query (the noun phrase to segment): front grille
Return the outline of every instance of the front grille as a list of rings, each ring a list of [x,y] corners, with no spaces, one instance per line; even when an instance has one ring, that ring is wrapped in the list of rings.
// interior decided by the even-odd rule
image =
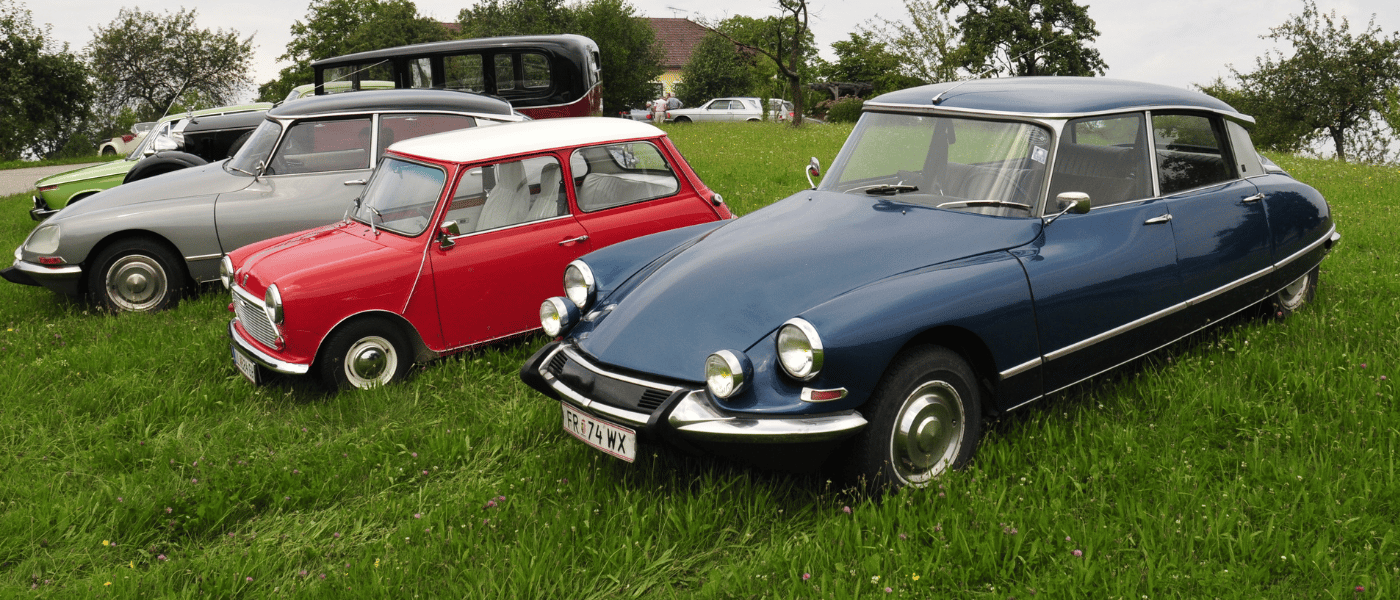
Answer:
[[[634,378],[605,372],[571,352],[561,351],[553,356],[543,369],[564,385],[593,401],[633,411],[649,414],[659,407],[679,389],[671,385],[645,382]]]
[[[277,331],[268,318],[261,302],[247,297],[240,293],[239,289],[235,289],[232,294],[235,313],[244,330],[257,341],[268,347],[276,347]]]

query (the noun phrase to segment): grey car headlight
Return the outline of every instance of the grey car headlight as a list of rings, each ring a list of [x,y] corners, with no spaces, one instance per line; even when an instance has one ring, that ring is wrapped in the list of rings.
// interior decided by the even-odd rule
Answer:
[[[558,336],[562,332],[567,330],[578,321],[579,312],[577,307],[569,300],[559,297],[551,297],[543,302],[540,307],[539,312],[542,327],[546,334],[552,337]]]
[[[720,399],[730,398],[742,390],[752,371],[751,363],[743,353],[738,353],[728,350],[720,350],[708,356],[705,362],[705,378],[707,387],[711,394]]]
[[[60,238],[60,228],[56,225],[41,226],[33,232],[25,244],[24,248],[35,254],[52,254],[56,252],[59,246]]]
[[[272,284],[267,289],[264,299],[264,309],[269,320],[274,324],[280,326],[283,322],[284,315],[282,298],[276,284]]]
[[[824,351],[821,340],[813,326],[802,318],[793,318],[786,322],[778,331],[776,344],[779,361],[785,372],[799,380],[810,380],[821,370],[824,358]]]
[[[564,277],[564,286],[565,294],[570,301],[581,310],[586,310],[596,297],[596,281],[590,268],[581,260],[575,260],[566,267]]]
[[[221,259],[220,264],[220,269],[219,274],[221,282],[226,289],[230,289],[233,283],[234,276],[235,272],[231,260],[228,255],[224,255]]]

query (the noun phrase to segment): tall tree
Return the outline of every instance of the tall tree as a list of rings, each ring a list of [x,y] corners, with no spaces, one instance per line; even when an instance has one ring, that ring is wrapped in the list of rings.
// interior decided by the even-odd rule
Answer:
[[[123,107],[130,107],[147,117],[158,117],[176,100],[192,99],[198,104],[206,106],[229,104],[252,83],[249,66],[253,50],[252,36],[240,39],[237,31],[211,30],[197,27],[197,10],[181,10],[175,13],[144,12],[139,9],[121,8],[116,19],[107,25],[98,27],[86,51],[102,99],[107,103],[106,108],[114,112]]]
[[[0,160],[16,160],[28,154],[43,157],[52,156],[64,147],[73,136],[84,130],[91,93],[84,64],[65,45],[56,47],[49,38],[49,27],[39,29],[33,25],[30,11],[9,0],[0,0],[0,80],[6,83],[0,87]]]
[[[1020,76],[1057,75],[1087,76],[1104,74],[1107,67],[1092,44],[1099,34],[1094,22],[1088,15],[1088,7],[1079,5],[1072,0],[939,0],[939,7],[947,12],[961,7],[966,11],[955,19],[961,34],[961,44],[953,51],[952,62],[972,73]]]
[[[295,86],[314,82],[314,73],[310,67],[312,61],[363,51],[449,39],[448,31],[436,20],[419,15],[415,4],[409,0],[312,0],[305,21],[295,21],[291,27],[292,38],[280,60],[291,61],[291,65],[281,70],[277,79],[261,84],[258,97],[266,102],[283,99]]]
[[[1375,24],[1373,17],[1364,31],[1353,34],[1346,19],[1337,17],[1335,11],[1321,14],[1312,0],[1306,0],[1301,14],[1289,16],[1285,22],[1262,37],[1292,46],[1291,56],[1276,49],[1257,59],[1255,71],[1248,73],[1231,72],[1242,84],[1243,94],[1253,101],[1260,113],[1270,118],[1298,123],[1310,138],[1322,135],[1330,138],[1337,158],[1345,161],[1349,154],[1349,137],[1377,128],[1384,115],[1386,95],[1400,82],[1400,34],[1385,35]]]
[[[711,33],[705,36],[695,48],[681,72],[681,81],[676,88],[677,96],[687,105],[696,106],[710,98],[725,96],[741,96],[750,94],[754,84],[753,72],[745,57],[739,53],[734,43],[719,35]]]
[[[458,19],[462,27],[462,37],[469,38],[511,35],[574,33],[592,38],[599,46],[604,112],[621,107],[641,105],[655,93],[652,83],[664,70],[661,64],[663,57],[652,28],[636,15],[635,8],[626,0],[585,0],[567,5],[561,0],[486,0],[460,12]]]
[[[795,128],[801,126],[804,107],[803,79],[811,76],[806,67],[808,61],[804,50],[804,44],[811,36],[807,0],[776,0],[780,13],[773,22],[774,26],[761,33],[760,39],[754,40],[743,32],[730,32],[722,28],[706,27],[739,46],[768,57],[778,69],[779,75],[787,81],[789,94],[794,104],[794,117],[791,123]]]
[[[849,40],[838,41],[831,44],[837,60],[829,65],[826,71],[827,78],[833,81],[869,83],[872,87],[870,94],[874,95],[927,83],[922,80],[905,74],[902,70],[902,58],[890,51],[886,42],[876,41],[873,33],[857,31],[849,33]]]
[[[957,36],[948,20],[945,12],[937,8],[933,0],[904,0],[906,18],[894,20],[876,17],[857,30],[873,40],[884,43],[889,52],[899,58],[898,71],[901,75],[929,83],[957,80],[957,66],[952,60],[957,40]]]

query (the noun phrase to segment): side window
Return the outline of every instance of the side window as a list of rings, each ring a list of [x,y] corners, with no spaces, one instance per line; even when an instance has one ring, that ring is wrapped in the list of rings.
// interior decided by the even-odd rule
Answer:
[[[709,110],[727,110],[729,107],[729,101],[714,101],[706,108]]]
[[[679,190],[679,181],[659,149],[647,141],[580,148],[574,152],[570,161],[576,198],[580,209],[586,213],[672,195]]]
[[[551,218],[567,214],[567,206],[562,186],[562,173],[559,161],[550,155],[468,169],[460,179],[447,213],[447,219],[456,221],[462,232],[482,231]]]
[[[1224,182],[1235,178],[1235,170],[1225,151],[1223,131],[1220,120],[1200,115],[1184,114],[1154,114],[1152,118],[1154,142],[1156,148],[1159,183],[1163,195]]]
[[[472,127],[476,125],[475,119],[468,116],[444,114],[386,114],[379,117],[379,136],[376,157],[382,157],[385,150],[395,142],[430,134]]]
[[[1143,114],[1133,113],[1128,115],[1089,118],[1070,121],[1065,127],[1054,160],[1049,197],[1052,211],[1055,198],[1062,192],[1080,192],[1088,194],[1093,206],[1105,206],[1150,197],[1152,193],[1151,172]]]
[[[1241,177],[1256,177],[1265,173],[1258,154],[1252,144],[1252,140],[1246,129],[1238,123],[1230,121],[1227,125],[1233,155]]]
[[[266,175],[286,175],[361,169],[369,169],[371,120],[368,116],[348,119],[297,122],[289,128],[270,163]]]
[[[407,63],[407,67],[409,71],[409,86],[412,88],[431,88],[433,85],[431,62],[429,58],[410,59]]]
[[[509,92],[536,94],[550,89],[552,76],[547,57],[538,53],[526,52],[496,54],[494,58],[496,78],[496,93]]]
[[[551,75],[548,60],[543,54],[528,53],[521,56],[523,71],[523,87],[528,89],[537,90],[549,88],[551,83]]]
[[[445,89],[462,90],[481,93],[485,91],[482,57],[480,54],[445,56],[443,60],[444,78],[444,85]]]

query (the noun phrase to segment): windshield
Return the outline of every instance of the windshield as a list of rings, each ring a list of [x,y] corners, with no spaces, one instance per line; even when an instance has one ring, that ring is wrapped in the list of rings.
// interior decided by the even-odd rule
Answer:
[[[864,114],[818,189],[883,198],[907,203],[1004,216],[1027,217],[1033,215],[1041,198],[1051,134],[1044,128],[1035,124],[925,115],[870,113]]]
[[[439,168],[387,157],[379,165],[369,183],[353,215],[353,219],[378,228],[409,236],[416,236],[427,228],[445,183],[445,172]]]
[[[251,175],[257,175],[265,165],[274,148],[282,129],[281,125],[277,122],[272,120],[265,120],[257,127],[249,138],[234,156],[226,165],[226,169]]]
[[[127,155],[126,160],[139,160],[145,157],[144,152],[149,147],[154,148],[156,143],[155,140],[160,139],[169,140],[171,124],[175,121],[167,121],[159,124],[159,127],[149,132],[143,140]]]

